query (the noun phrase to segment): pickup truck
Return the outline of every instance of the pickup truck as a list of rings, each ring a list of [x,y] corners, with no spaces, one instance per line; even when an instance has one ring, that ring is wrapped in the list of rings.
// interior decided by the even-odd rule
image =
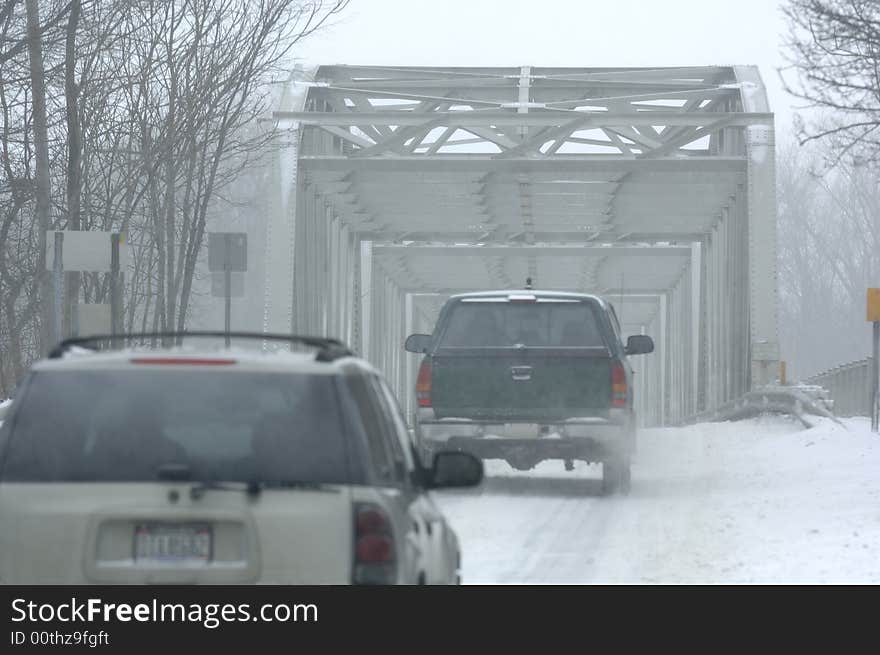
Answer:
[[[453,449],[468,452],[483,459],[502,459],[517,470],[529,470],[543,460],[564,460],[566,470],[572,470],[574,460],[603,464],[603,492],[629,492],[631,478],[630,463],[635,447],[636,423],[633,405],[633,373],[627,356],[653,352],[653,340],[645,335],[630,336],[624,347],[614,307],[605,299],[594,295],[525,289],[462,294],[451,297],[442,308],[432,334],[411,334],[405,342],[406,351],[424,354],[417,374],[414,431],[423,456],[429,459],[436,451]]]

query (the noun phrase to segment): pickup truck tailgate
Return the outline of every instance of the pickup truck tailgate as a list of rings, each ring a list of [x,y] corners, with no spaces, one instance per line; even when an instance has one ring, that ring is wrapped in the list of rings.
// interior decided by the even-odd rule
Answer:
[[[594,416],[606,413],[611,404],[611,358],[606,348],[541,348],[514,347],[510,348],[452,348],[439,350],[432,359],[432,404],[437,418],[451,417],[492,420],[559,420],[568,418]]]

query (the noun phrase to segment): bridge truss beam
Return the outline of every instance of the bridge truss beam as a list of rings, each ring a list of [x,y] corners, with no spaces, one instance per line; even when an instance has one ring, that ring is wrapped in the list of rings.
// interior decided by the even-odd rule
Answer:
[[[273,210],[267,225],[265,329],[330,334],[347,340],[381,369],[411,410],[411,390],[417,358],[401,351],[407,330],[428,330],[445,298],[458,291],[491,288],[533,277],[537,286],[607,294],[618,306],[626,331],[653,334],[657,343],[657,356],[639,358],[637,382],[644,421],[666,423],[717,405],[773,378],[777,361],[773,121],[758,72],[754,67],[623,68],[612,69],[516,68],[432,68],[325,66],[295,73],[280,98],[274,121],[294,138],[277,156]]]

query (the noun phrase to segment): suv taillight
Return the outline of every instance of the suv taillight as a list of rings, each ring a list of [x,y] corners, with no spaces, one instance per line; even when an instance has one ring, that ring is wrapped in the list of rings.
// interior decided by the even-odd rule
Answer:
[[[611,388],[612,392],[611,401],[612,407],[625,407],[627,403],[627,386],[625,370],[621,363],[616,362],[612,365],[611,374]]]
[[[353,584],[371,584],[386,585],[394,583],[396,576],[396,566],[395,545],[392,525],[386,512],[377,505],[369,503],[355,504],[354,520],[355,524]]]
[[[418,372],[416,384],[416,393],[417,403],[419,407],[432,407],[431,394],[431,363],[429,358],[424,358],[421,364]]]

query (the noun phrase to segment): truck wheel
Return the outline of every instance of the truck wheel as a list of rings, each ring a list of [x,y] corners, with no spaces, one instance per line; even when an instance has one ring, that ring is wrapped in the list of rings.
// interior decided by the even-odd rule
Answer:
[[[424,446],[422,446],[419,453],[422,463],[423,467],[430,470],[433,464],[433,460],[434,454],[432,449]]]
[[[631,468],[630,461],[627,460],[621,463],[620,468],[619,489],[622,494],[627,495],[630,493],[631,487]]]
[[[617,493],[629,494],[631,484],[631,471],[629,459],[625,460],[614,460],[603,462],[602,491],[604,495],[609,495]]]
[[[617,473],[613,462],[609,461],[602,462],[602,491],[603,495],[611,495],[616,491],[617,477]]]

